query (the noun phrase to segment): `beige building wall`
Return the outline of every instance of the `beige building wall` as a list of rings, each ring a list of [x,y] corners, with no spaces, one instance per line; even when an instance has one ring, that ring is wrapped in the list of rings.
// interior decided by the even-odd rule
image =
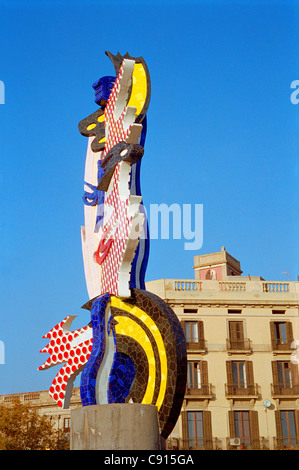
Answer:
[[[183,412],[204,411],[209,412],[210,420],[204,441],[198,440],[196,447],[228,449],[242,447],[242,438],[239,446],[232,446],[232,439],[238,434],[231,423],[232,413],[241,411],[250,412],[251,428],[251,442],[246,447],[254,447],[274,449],[283,445],[287,446],[287,440],[282,438],[281,419],[277,416],[282,411],[288,411],[289,418],[295,416],[296,439],[291,438],[291,447],[298,447],[299,427],[298,413],[299,407],[299,393],[298,364],[292,364],[296,359],[293,340],[299,340],[298,300],[299,282],[268,282],[259,277],[241,276],[240,263],[228,254],[223,246],[220,252],[194,258],[195,279],[164,279],[147,282],[146,290],[155,293],[168,302],[182,323],[202,321],[204,344],[197,349],[194,344],[187,348],[188,362],[205,362],[207,366],[208,387],[195,387],[190,393],[186,392],[184,403],[180,419],[171,437],[174,446],[178,445],[185,448],[193,447],[194,442],[188,439],[188,427],[183,421]],[[247,381],[240,389],[230,385],[232,376],[228,377],[227,362],[250,363],[247,372]],[[275,361],[285,364],[292,371],[284,371],[284,375],[290,374],[292,380],[282,385],[272,368],[277,366],[271,364]],[[282,338],[281,344],[274,345],[275,339],[273,335],[274,325],[287,325],[288,338]],[[230,343],[230,323],[234,321],[241,325],[241,341]],[[265,406],[266,399],[271,403]]]

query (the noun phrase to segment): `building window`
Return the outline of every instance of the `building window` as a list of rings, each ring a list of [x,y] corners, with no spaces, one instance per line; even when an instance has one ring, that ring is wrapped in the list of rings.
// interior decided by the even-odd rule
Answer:
[[[233,439],[237,438],[240,439],[239,449],[259,449],[260,447],[259,427],[258,418],[258,412],[253,410],[249,411],[239,411],[228,411],[229,424],[230,438]]]
[[[237,362],[233,361],[232,363],[232,367],[233,385],[236,388],[247,388],[247,384],[246,371],[245,362]]]
[[[192,449],[204,448],[203,425],[203,413],[199,411],[195,412],[188,412],[188,440],[189,448]]]
[[[273,378],[272,391],[273,395],[288,395],[299,396],[299,380],[298,369],[297,364],[293,364],[289,361],[272,361],[272,370]]]
[[[186,341],[188,343],[197,343],[198,341],[198,326],[197,322],[191,321],[186,321],[185,323]]]
[[[202,376],[201,363],[199,362],[188,362],[187,367],[187,385],[188,389],[200,389],[202,385]]]
[[[281,422],[282,430],[282,440],[283,446],[289,446],[296,445],[297,441],[296,427],[295,422],[295,412],[293,411],[280,411]]]
[[[247,338],[245,341],[244,335],[244,331],[243,322],[241,321],[229,321],[228,323],[229,337],[227,340],[227,347],[228,351],[233,351],[246,350],[244,349],[250,350],[250,342]]]
[[[187,346],[188,349],[197,350],[204,350],[205,348],[204,334],[203,327],[203,321],[182,321],[181,323],[183,328],[186,340]]]
[[[282,388],[291,388],[292,386],[291,370],[289,362],[277,362],[278,380],[279,386]]]
[[[228,314],[241,314],[242,312],[242,310],[240,309],[228,309]]]
[[[186,314],[197,314],[198,310],[196,309],[185,309],[182,311]]]
[[[226,365],[227,373],[226,395],[231,396],[237,395],[248,396],[257,395],[257,387],[254,383],[253,376],[253,363],[250,361],[227,361]]]
[[[229,336],[232,341],[234,341],[239,342],[244,340],[243,323],[242,321],[229,321]]]
[[[182,420],[183,442],[184,449],[201,449],[212,450],[213,448],[212,430],[211,423],[211,412],[206,410],[202,411],[183,411],[181,414]]]
[[[298,435],[299,425],[299,414],[298,410],[276,410],[275,413],[276,426],[276,430],[277,436],[275,440],[276,442],[276,449],[298,449],[299,447]]]
[[[287,342],[286,323],[284,322],[276,322],[274,323],[275,329],[275,338],[276,344],[286,344]]]
[[[64,423],[63,428],[64,432],[70,432],[70,421],[71,421],[69,417],[68,418],[64,418]]]
[[[214,269],[210,269],[206,271],[205,278],[207,280],[217,280],[217,274],[215,270]]]
[[[250,433],[249,412],[247,411],[235,411],[234,413],[235,437],[239,438],[240,440],[240,445],[246,447],[250,446],[251,441],[250,438]]]
[[[270,328],[272,347],[273,350],[280,351],[290,350],[291,344],[293,340],[293,336],[292,323],[288,322],[275,321],[270,323]]]
[[[272,314],[276,315],[280,315],[285,314],[285,310],[274,310],[273,308],[272,313]]]
[[[196,400],[201,396],[206,398],[207,396],[211,396],[211,388],[208,382],[208,365],[207,361],[188,361],[187,366],[187,387],[186,392],[189,396],[192,395],[196,396]]]

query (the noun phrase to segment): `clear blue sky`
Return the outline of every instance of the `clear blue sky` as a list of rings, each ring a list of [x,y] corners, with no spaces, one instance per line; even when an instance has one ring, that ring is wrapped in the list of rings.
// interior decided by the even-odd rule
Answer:
[[[193,256],[220,250],[222,245],[240,261],[244,274],[260,275],[269,280],[288,280],[283,271],[289,271],[291,280],[296,280],[299,273],[298,260],[298,127],[299,106],[290,102],[290,83],[298,78],[298,1],[234,1],[85,1],[0,1],[0,35],[1,43],[0,78],[5,84],[5,104],[0,106],[1,193],[1,308],[0,339],[5,345],[5,364],[0,366],[0,394],[48,389],[58,368],[38,373],[37,369],[48,356],[38,353],[47,343],[41,336],[69,314],[78,315],[73,328],[88,324],[89,314],[80,307],[88,300],[82,263],[80,228],[84,224],[82,195],[87,139],[80,135],[77,128],[78,122],[96,109],[92,84],[100,77],[113,74],[114,69],[104,50],[144,57],[149,67],[152,84],[151,102],[148,114],[148,131],[141,175],[142,193],[146,206],[152,203],[204,204],[204,242],[199,252],[184,251],[184,240],[152,240],[146,280],[162,278],[193,278]]]

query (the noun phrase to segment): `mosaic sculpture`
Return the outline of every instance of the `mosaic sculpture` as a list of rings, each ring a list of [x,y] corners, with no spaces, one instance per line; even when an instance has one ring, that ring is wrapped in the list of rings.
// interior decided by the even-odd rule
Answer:
[[[52,382],[49,392],[59,407],[68,408],[74,379],[81,372],[80,390],[82,406],[112,403],[138,403],[153,404],[157,406],[161,436],[167,438],[174,426],[180,413],[186,385],[186,343],[181,325],[171,308],[161,299],[145,289],[145,275],[149,252],[149,239],[140,186],[140,167],[144,152],[146,133],[146,114],[149,104],[151,87],[148,69],[143,57],[133,58],[128,53],[124,56],[106,53],[114,65],[115,75],[103,77],[94,83],[95,101],[99,108],[79,123],[79,132],[89,138],[86,158],[84,204],[85,225],[82,229],[82,247],[85,275],[89,300],[82,308],[90,310],[91,323],[83,328],[70,331],[74,316],[68,316],[45,335],[50,341],[42,351],[51,355],[39,369],[45,369],[59,364],[63,365]]]

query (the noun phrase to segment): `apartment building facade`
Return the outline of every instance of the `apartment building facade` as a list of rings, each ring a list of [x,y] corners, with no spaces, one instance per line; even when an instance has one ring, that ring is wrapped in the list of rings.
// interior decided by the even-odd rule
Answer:
[[[295,349],[299,334],[298,302],[299,282],[269,282],[258,276],[242,276],[240,262],[234,258],[222,247],[220,252],[194,257],[195,278],[191,280],[164,279],[147,282],[147,290],[155,293],[169,303],[182,323],[187,343],[188,371],[186,394],[180,418],[169,440],[169,447],[188,449],[299,449],[299,392],[298,357]]]
[[[186,393],[180,417],[167,443],[168,449],[203,449],[207,450],[246,449],[299,449],[299,376],[298,369],[299,355],[295,352],[299,345],[299,282],[276,282],[266,281],[258,276],[243,276],[239,261],[234,258],[223,248],[218,252],[194,257],[194,279],[162,279],[147,282],[146,288],[166,301],[172,308],[180,320],[186,337],[188,365]],[[47,391],[19,394],[21,400],[29,402],[51,417],[57,429],[67,436],[70,429],[70,410],[81,405],[79,388],[74,388],[69,411],[59,409],[51,399]],[[0,401],[8,402],[13,399],[14,395],[1,395]]]

